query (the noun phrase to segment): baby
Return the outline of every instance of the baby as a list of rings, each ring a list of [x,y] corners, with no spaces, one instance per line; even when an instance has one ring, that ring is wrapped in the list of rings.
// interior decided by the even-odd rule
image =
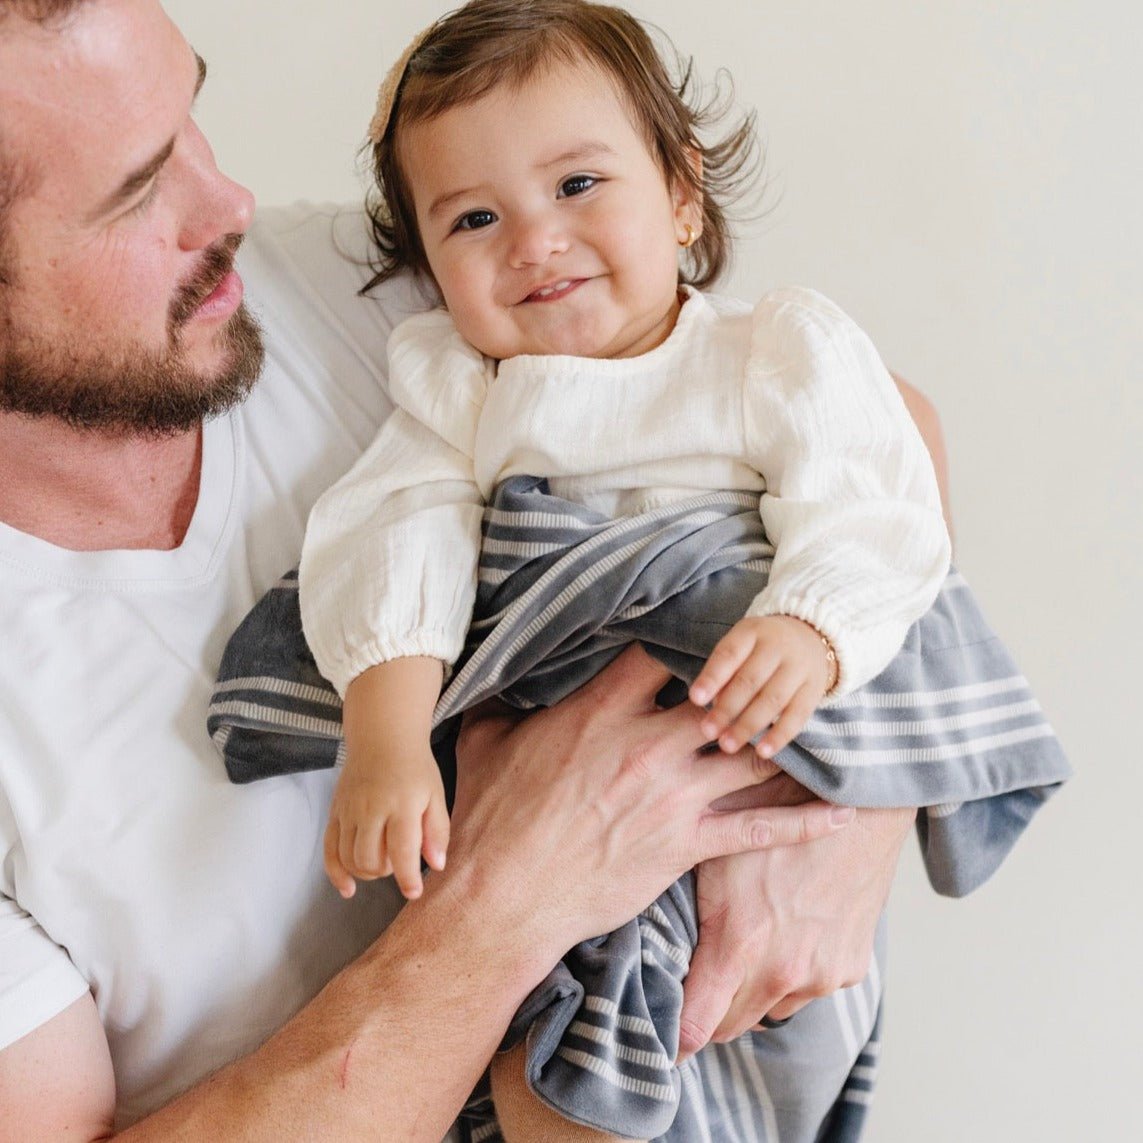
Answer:
[[[379,204],[374,223],[382,279],[409,268],[435,285],[444,308],[407,320],[390,338],[390,384],[396,410],[362,460],[317,505],[309,523],[300,572],[304,631],[322,673],[343,693],[346,760],[334,794],[324,848],[328,877],[345,897],[359,880],[392,874],[407,898],[422,892],[421,857],[434,870],[445,866],[449,826],[443,785],[429,742],[442,681],[461,655],[474,604],[484,508],[511,477],[543,477],[551,494],[611,519],[627,519],[727,488],[754,497],[773,551],[768,582],[714,647],[688,691],[704,711],[703,732],[729,753],[751,744],[766,759],[784,749],[823,699],[847,693],[877,675],[898,652],[909,626],[929,608],[948,570],[950,548],[931,460],[869,339],[836,307],[808,289],[777,290],[752,306],[704,294],[726,267],[730,247],[725,211],[756,151],[750,119],[713,143],[699,141],[704,116],[689,105],[638,22],[621,10],[573,0],[476,0],[433,25],[408,51],[384,84],[372,129]]]

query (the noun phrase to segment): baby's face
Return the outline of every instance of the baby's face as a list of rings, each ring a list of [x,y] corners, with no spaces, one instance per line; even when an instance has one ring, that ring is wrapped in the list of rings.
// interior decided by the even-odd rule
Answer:
[[[677,315],[678,245],[699,215],[681,193],[673,192],[609,79],[588,65],[559,64],[539,71],[522,89],[496,88],[483,98],[404,129],[399,148],[429,265],[458,329],[467,340],[490,358],[503,359],[523,354],[563,354],[602,358],[633,356],[652,349],[668,336]]]

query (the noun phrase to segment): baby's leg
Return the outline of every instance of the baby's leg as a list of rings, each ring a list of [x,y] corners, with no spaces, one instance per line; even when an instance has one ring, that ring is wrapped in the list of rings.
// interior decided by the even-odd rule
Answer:
[[[492,1095],[497,1117],[505,1143],[603,1143],[621,1138],[568,1120],[550,1108],[531,1092],[525,1077],[526,1047],[522,1043],[508,1051],[495,1055],[490,1070]]]

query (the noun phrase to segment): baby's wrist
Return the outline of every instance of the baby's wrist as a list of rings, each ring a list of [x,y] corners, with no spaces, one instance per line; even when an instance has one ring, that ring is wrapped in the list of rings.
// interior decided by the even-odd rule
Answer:
[[[840,677],[840,662],[832,641],[813,623],[793,614],[780,616],[784,618],[794,619],[804,626],[812,636],[820,643],[825,660],[826,674],[823,698],[829,698],[836,690]]]

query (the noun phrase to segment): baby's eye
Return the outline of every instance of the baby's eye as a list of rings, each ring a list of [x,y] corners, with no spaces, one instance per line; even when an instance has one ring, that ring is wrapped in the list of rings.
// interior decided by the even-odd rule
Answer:
[[[563,181],[560,186],[560,197],[571,197],[582,194],[593,187],[599,180],[594,176],[583,174],[577,174]]]
[[[475,230],[485,228],[497,220],[494,213],[485,209],[478,209],[470,212],[460,217],[454,225],[454,230]]]

